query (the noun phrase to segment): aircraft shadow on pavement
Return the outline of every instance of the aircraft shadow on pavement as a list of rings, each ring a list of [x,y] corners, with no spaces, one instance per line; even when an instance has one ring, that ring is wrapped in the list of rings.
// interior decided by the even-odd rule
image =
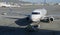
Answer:
[[[60,35],[60,31],[47,30],[41,29],[38,31],[30,32],[24,31],[26,30],[22,28],[12,27],[4,26],[0,26],[0,35]]]
[[[24,26],[31,24],[33,22],[30,20],[25,19],[27,18],[20,18],[22,19],[17,19],[15,22],[17,25]],[[42,22],[49,23],[46,21],[40,21]]]
[[[16,20],[15,23],[21,26],[23,26],[28,25],[32,23],[31,21],[26,19],[27,18],[23,18]]]

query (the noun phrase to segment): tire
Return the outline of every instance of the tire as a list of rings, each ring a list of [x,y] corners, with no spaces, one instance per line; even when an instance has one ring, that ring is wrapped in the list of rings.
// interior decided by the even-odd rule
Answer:
[[[37,31],[38,31],[38,25],[34,25],[34,26],[29,25],[26,29],[26,31],[32,32]]]

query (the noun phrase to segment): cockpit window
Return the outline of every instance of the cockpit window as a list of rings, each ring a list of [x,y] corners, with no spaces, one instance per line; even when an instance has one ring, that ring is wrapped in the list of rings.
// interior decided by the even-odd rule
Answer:
[[[31,13],[34,14],[39,14],[41,13],[33,12]]]

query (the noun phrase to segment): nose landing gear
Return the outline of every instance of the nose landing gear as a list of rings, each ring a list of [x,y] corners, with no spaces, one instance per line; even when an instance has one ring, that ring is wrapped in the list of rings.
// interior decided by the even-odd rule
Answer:
[[[26,28],[27,31],[32,32],[40,30],[37,28],[40,28],[40,24],[36,23],[31,23],[33,24],[28,25]]]

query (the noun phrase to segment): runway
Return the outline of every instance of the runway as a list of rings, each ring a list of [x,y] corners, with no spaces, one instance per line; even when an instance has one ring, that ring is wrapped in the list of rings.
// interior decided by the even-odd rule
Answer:
[[[31,24],[30,22],[26,22],[28,21],[24,18],[27,17],[19,14],[28,14],[26,15],[31,14],[32,11],[36,9],[43,8],[47,9],[48,13],[48,15],[56,15],[60,15],[60,6],[57,5],[55,6],[50,5],[52,6],[43,6],[37,5],[33,5],[31,6],[22,6],[19,8],[0,8],[0,14],[1,16],[1,13],[5,12],[8,13],[8,16],[19,16],[23,18],[17,19],[13,19],[5,18],[0,16],[0,31],[1,29],[0,33],[1,31],[1,35],[45,35],[45,34],[50,35],[60,35],[60,20],[56,21],[55,21],[52,23],[46,23],[40,22],[41,28],[40,26],[40,31],[38,32],[32,32],[31,34],[31,32],[27,34],[26,33],[23,28],[22,30],[21,27],[21,26],[25,26]],[[43,32],[44,34],[42,34]],[[3,33],[5,34],[2,34]],[[25,34],[23,34],[23,33],[24,33]],[[47,33],[48,33],[49,34],[47,34]],[[60,16],[59,16],[59,17],[60,17]]]

